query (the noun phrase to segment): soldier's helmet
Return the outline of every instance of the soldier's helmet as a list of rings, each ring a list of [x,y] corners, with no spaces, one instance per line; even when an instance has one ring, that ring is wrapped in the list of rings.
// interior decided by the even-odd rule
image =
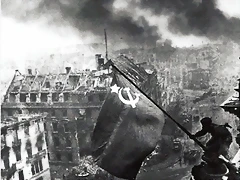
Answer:
[[[209,117],[205,117],[201,119],[201,124],[204,126],[208,126],[212,124],[212,119]]]

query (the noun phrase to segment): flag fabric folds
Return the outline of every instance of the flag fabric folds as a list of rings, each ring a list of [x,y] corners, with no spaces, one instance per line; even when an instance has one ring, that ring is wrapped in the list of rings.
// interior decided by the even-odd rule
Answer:
[[[117,177],[127,179],[135,179],[143,161],[154,149],[161,137],[161,134],[165,121],[163,112],[156,106],[123,76],[115,72],[110,89],[105,101],[100,111],[92,136],[92,144],[93,156],[100,167]]]
[[[147,72],[141,67],[137,65],[133,62],[134,61],[128,58],[129,57],[122,55],[120,55],[116,58],[111,60],[115,65],[116,66],[125,74],[126,74],[128,78],[132,80],[135,84],[139,85],[143,83],[148,80],[148,76],[149,76]],[[106,65],[107,66],[111,64],[112,63],[107,62]]]
[[[127,75],[127,77],[137,85],[138,85],[139,88],[144,91],[145,95],[146,94],[156,102],[158,103],[160,100],[156,94],[157,94],[157,86],[158,79],[157,81],[157,76],[156,72],[151,73],[153,74],[148,74],[143,67],[134,64],[133,60],[129,59],[127,56],[121,55],[117,57],[117,58],[112,60],[112,61],[123,73]],[[155,87],[151,87],[154,83]]]

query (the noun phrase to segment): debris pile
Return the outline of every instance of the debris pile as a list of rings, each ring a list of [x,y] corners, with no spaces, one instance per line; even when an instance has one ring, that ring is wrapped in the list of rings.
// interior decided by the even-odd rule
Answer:
[[[81,158],[80,163],[79,165],[72,168],[69,173],[65,177],[66,180],[76,179],[83,180],[88,180],[97,179],[102,180],[113,180],[114,177],[98,166],[94,161],[92,156],[85,156]]]

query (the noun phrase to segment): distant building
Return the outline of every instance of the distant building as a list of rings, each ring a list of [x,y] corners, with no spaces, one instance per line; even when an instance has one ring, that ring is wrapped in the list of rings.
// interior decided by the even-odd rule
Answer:
[[[234,95],[230,97],[224,102],[221,105],[221,106],[225,111],[235,115],[240,119],[240,79],[238,79],[239,83],[237,88],[235,89],[238,93],[238,96]],[[239,123],[238,130],[239,132],[236,138],[236,141],[240,147],[240,125]]]
[[[44,122],[46,119],[46,114],[36,115],[16,115],[9,117],[5,117],[1,122],[1,180],[8,180],[12,179],[17,180],[37,180],[50,179],[50,174],[49,163],[47,153],[47,148],[45,139],[44,126]]]
[[[208,69],[204,69],[198,68],[199,69],[189,70],[186,75],[185,73],[185,78],[184,80],[188,83],[185,86],[186,89],[194,89],[198,90],[203,89],[208,89],[209,87],[210,75],[210,71]]]
[[[234,90],[238,92],[238,95],[234,95],[230,97],[225,101],[221,104],[221,106],[225,111],[235,115],[239,118],[240,118],[240,79],[238,79],[239,83],[238,87]]]

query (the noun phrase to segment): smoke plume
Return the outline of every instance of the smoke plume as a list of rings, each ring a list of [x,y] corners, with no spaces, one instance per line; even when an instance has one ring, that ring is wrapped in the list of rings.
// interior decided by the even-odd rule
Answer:
[[[146,19],[142,17],[137,21],[133,20],[128,14],[121,13],[116,15],[113,10],[113,5],[114,1],[110,0],[87,0],[83,1],[73,0],[68,1],[58,0],[51,1],[47,0],[36,1],[34,5],[28,2],[23,6],[27,7],[21,12],[17,11],[17,7],[22,5],[16,6],[14,10],[11,5],[6,0],[2,2],[3,6],[3,14],[9,16],[13,16],[12,12],[16,13],[18,14],[14,14],[15,18],[19,18],[19,20],[27,21],[38,20],[44,17],[48,19],[48,24],[56,24],[60,25],[64,23],[68,23],[75,27],[81,32],[92,32],[96,37],[103,36],[103,31],[105,28],[110,32],[108,35],[111,41],[124,41],[131,44],[131,42],[138,43],[143,43],[147,42],[151,43],[155,41],[160,38],[157,32],[157,27],[149,25]]]
[[[126,3],[120,2],[127,5],[124,8],[116,14],[114,7],[115,0],[67,0],[48,0],[24,1],[24,4],[19,3],[11,4],[7,0],[3,0],[2,3],[3,15],[12,16],[21,20],[27,21],[38,20],[42,18],[47,19],[47,24],[70,24],[81,32],[90,32],[98,37],[103,36],[103,30],[104,28],[108,29],[108,35],[112,42],[116,43],[122,41],[126,42],[128,44],[137,43],[135,44],[144,43],[153,44],[162,37],[158,30],[161,26],[157,22],[154,24],[150,23],[150,17],[141,16],[136,19],[128,12],[137,7],[139,9],[151,11],[156,16],[165,15],[169,17],[168,26],[168,31],[174,34],[204,36],[213,40],[217,40],[222,36],[230,38],[235,41],[240,42],[240,33],[239,29],[240,25],[240,19],[233,17],[226,17],[222,11],[217,8],[216,0],[133,0]]]
[[[169,23],[169,30],[175,33],[180,33],[186,35],[192,35],[190,34],[198,35],[202,35],[206,36],[211,39],[217,39],[221,36],[229,37],[233,40],[238,41],[240,40],[240,19],[236,18],[227,18],[216,6],[216,0],[204,0],[200,1],[194,0],[196,1],[190,0],[162,0],[158,1],[152,0],[141,0],[141,6],[144,8],[150,8],[156,14],[166,14],[171,16]]]

